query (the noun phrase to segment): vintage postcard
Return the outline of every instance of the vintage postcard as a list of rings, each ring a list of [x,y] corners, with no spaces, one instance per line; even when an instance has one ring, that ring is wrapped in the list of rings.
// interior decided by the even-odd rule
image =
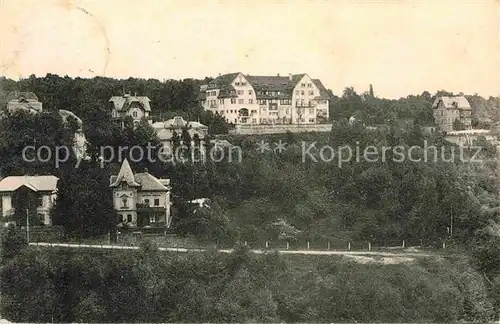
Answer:
[[[500,316],[500,1],[489,1],[219,0],[0,0],[0,323],[394,323],[453,322],[496,323]]]

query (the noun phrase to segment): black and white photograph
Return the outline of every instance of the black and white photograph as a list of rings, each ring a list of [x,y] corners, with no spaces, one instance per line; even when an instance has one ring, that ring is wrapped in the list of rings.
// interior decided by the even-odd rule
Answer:
[[[500,1],[488,0],[140,0],[0,0],[0,324],[19,323],[500,323]]]

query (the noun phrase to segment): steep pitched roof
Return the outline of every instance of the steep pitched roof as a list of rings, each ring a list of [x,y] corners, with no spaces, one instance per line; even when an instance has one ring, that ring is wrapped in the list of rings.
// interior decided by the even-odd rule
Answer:
[[[456,96],[452,97],[442,96],[441,97],[437,97],[432,105],[432,108],[436,108],[441,101],[442,101],[445,108],[450,109],[464,109],[468,110],[472,109],[468,100],[463,96]]]
[[[144,109],[146,111],[150,112],[151,110],[150,103],[149,105],[150,99],[146,96],[137,96],[125,95],[123,96],[114,96],[110,98],[109,102],[113,102],[115,108],[119,111],[124,111],[128,110],[131,104],[135,102],[138,102]]]
[[[22,186],[26,186],[34,191],[47,191],[54,192],[57,188],[57,183],[59,179],[57,177],[50,175],[46,175],[44,176],[9,176],[5,178],[0,181],[0,192],[7,192],[14,191]]]
[[[259,96],[259,91],[265,90],[268,91],[279,91],[284,94],[291,94],[295,85],[293,83],[289,77],[273,76],[246,76],[249,81],[252,85]]]
[[[218,96],[218,98],[224,98],[237,97],[235,88],[231,85],[232,81],[241,73],[237,72],[236,73],[232,73],[221,75],[215,78],[215,79],[208,83],[206,90],[220,89]]]
[[[170,180],[168,179],[159,179],[150,174],[146,172],[142,172],[144,173],[138,173],[135,175],[135,179],[141,186],[141,191],[169,191],[168,185]]]
[[[330,98],[327,90],[320,80],[318,79],[313,79],[312,81],[319,90],[320,95],[315,98],[317,99],[328,99]]]
[[[297,84],[306,74],[304,73],[287,76],[263,76],[243,75],[253,87],[257,93],[257,98],[265,98],[265,95],[260,94],[261,91],[273,91],[280,92],[280,95],[276,95],[273,97],[278,97],[288,98]],[[238,97],[236,96],[234,87],[231,84],[239,73],[233,73],[221,75],[210,82],[207,86],[207,90],[216,89],[220,89],[218,98]],[[313,79],[314,84],[320,90],[320,95],[315,98],[319,99],[329,99],[328,92],[322,83],[319,79]],[[205,98],[203,90],[198,99],[202,100]]]
[[[135,181],[134,175],[127,159],[126,158],[123,162],[121,167],[119,173],[114,180],[110,185],[110,187],[114,187],[118,186],[121,182],[126,181],[129,186],[134,187],[138,187],[141,185]]]
[[[210,82],[209,82],[207,86],[207,90],[216,89],[220,89],[224,86],[229,86],[232,82],[240,73],[241,72],[237,72],[235,73],[230,73],[221,75],[217,77]]]

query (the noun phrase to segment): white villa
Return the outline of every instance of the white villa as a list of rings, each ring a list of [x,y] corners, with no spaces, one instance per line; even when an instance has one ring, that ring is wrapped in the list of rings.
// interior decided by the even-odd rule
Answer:
[[[319,79],[312,79],[308,74],[300,74],[285,76],[257,76],[245,75],[239,72],[220,75],[206,85],[200,86],[200,94],[198,99],[205,109],[225,117],[228,122],[238,125],[277,124],[317,124],[327,121],[329,117],[329,93]]]
[[[119,226],[142,227],[169,227],[171,222],[170,207],[170,179],[159,179],[150,174],[146,171],[142,173],[138,173],[134,174],[127,159],[125,159],[122,164],[119,173],[110,177],[110,184],[113,194],[113,205],[118,214]]]
[[[43,176],[8,176],[0,181],[1,211],[2,218],[13,216],[16,210],[23,211],[27,210],[31,213],[37,213],[41,223],[45,225],[51,225],[50,211],[55,201],[57,194],[57,186],[58,178],[51,175]]]
[[[129,94],[125,94],[121,96],[114,96],[108,101],[112,103],[112,118],[116,120],[122,120],[129,115],[133,120],[134,124],[140,123],[140,120],[144,118],[149,119],[150,114],[151,110],[150,103],[150,99],[145,96],[138,96]]]

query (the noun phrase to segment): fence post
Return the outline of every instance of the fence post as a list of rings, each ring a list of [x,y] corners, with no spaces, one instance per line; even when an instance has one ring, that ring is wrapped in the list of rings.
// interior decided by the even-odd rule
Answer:
[[[368,250],[371,251],[371,242],[368,242]]]
[[[244,245],[247,246],[247,241],[244,241]]]
[[[443,241],[443,244],[442,245],[444,250],[446,248],[446,244],[444,240]]]
[[[307,250],[311,249],[310,248],[310,243],[311,242],[307,241]]]
[[[403,240],[402,244],[402,248],[405,248],[405,240]]]
[[[327,247],[328,250],[330,250],[330,242],[328,242]]]
[[[286,249],[289,250],[289,242],[287,242],[286,245]]]
[[[348,250],[351,250],[351,244],[352,243],[348,242]]]
[[[266,248],[270,247],[269,246],[269,244],[267,240],[265,243]]]

